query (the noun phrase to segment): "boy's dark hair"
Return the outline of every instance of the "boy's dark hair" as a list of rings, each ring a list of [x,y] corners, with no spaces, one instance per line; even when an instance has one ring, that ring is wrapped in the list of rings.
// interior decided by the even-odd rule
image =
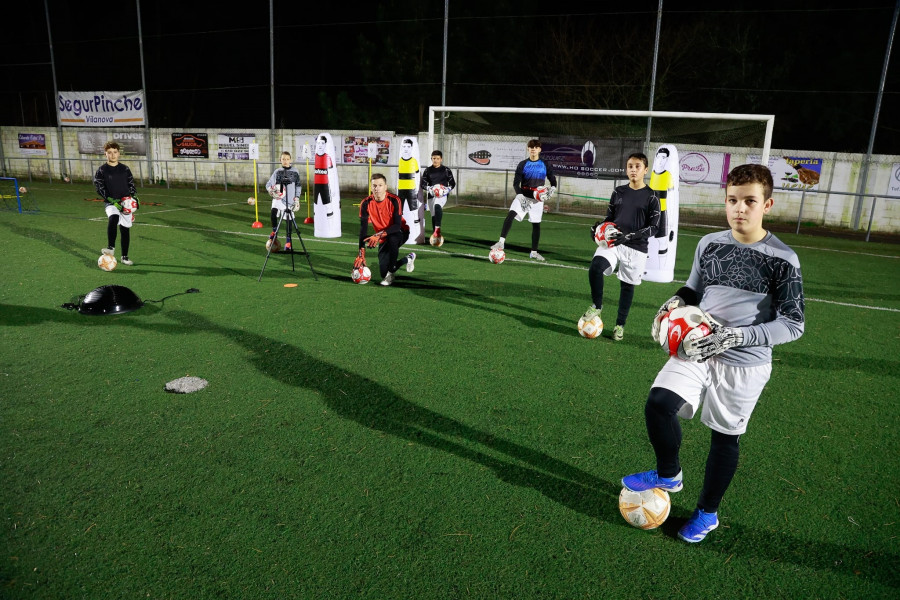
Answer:
[[[372,182],[373,181],[377,179],[380,179],[386,182],[386,176],[380,173],[373,173],[371,177]]]
[[[290,158],[292,158],[292,156],[290,152],[286,150],[281,153],[281,156],[287,155]]]
[[[539,139],[531,139],[527,144],[527,148],[540,148],[542,147],[541,143]]]
[[[726,187],[731,186],[739,186],[757,183],[761,184],[763,189],[764,200],[771,198],[774,186],[772,174],[768,167],[757,164],[744,164],[736,167],[729,172],[726,182]]]
[[[121,151],[120,145],[115,141],[108,141],[104,146],[104,152],[109,149],[115,149]]]
[[[634,152],[627,157],[626,162],[634,158],[642,161],[646,169],[649,165],[647,156],[641,152]]]
[[[442,157],[442,152],[439,150],[434,150],[431,154],[432,157],[436,156],[441,157]]]

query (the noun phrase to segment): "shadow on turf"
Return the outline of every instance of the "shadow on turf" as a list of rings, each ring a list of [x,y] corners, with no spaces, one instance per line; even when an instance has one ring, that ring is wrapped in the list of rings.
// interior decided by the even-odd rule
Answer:
[[[518,487],[533,489],[551,500],[589,517],[626,527],[616,508],[620,483],[602,479],[546,454],[472,427],[410,402],[389,388],[361,375],[345,370],[323,361],[297,347],[245,331],[216,325],[195,313],[179,310],[167,311],[174,324],[147,323],[134,318],[140,311],[112,319],[89,318],[57,309],[0,305],[0,325],[32,325],[44,322],[118,324],[167,332],[179,337],[189,332],[214,333],[251,351],[250,363],[264,376],[275,378],[284,384],[317,392],[327,406],[337,414],[362,426],[463,458],[492,470],[498,479]],[[678,545],[687,552],[717,553],[729,561],[734,554],[746,560],[788,563],[804,568],[833,572],[850,578],[865,577],[891,587],[900,587],[897,565],[900,561],[899,555],[821,542],[811,542],[769,529],[758,531],[727,520],[707,541],[694,546]],[[661,529],[672,538],[687,516],[686,512],[666,522]],[[304,365],[297,373],[283,369],[285,362]],[[279,353],[268,352],[274,345],[279,345]]]

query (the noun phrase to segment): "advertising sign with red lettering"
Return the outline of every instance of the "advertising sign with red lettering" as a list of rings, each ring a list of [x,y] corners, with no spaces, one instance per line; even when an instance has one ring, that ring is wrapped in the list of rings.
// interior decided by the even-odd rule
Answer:
[[[172,154],[174,158],[201,158],[205,159],[209,158],[208,143],[208,133],[172,133]]]

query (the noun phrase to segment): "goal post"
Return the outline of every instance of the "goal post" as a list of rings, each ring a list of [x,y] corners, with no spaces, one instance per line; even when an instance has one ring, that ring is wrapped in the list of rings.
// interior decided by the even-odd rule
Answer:
[[[471,114],[538,115],[542,117],[553,116],[584,118],[607,118],[607,123],[613,123],[616,118],[646,119],[646,146],[655,143],[677,143],[677,140],[665,139],[668,128],[658,125],[653,130],[653,119],[742,123],[759,123],[765,129],[759,141],[746,147],[756,150],[756,155],[761,157],[760,164],[768,164],[774,125],[774,115],[750,114],[620,110],[504,107],[449,106],[429,106],[428,135],[429,147],[435,147],[435,123],[439,122],[444,125],[445,121],[435,115],[444,113]],[[508,130],[509,134],[521,133],[526,135],[527,125],[512,128],[520,131]],[[598,133],[602,129],[603,121],[597,121]],[[645,153],[651,149],[644,147]],[[442,134],[447,133],[445,128]]]

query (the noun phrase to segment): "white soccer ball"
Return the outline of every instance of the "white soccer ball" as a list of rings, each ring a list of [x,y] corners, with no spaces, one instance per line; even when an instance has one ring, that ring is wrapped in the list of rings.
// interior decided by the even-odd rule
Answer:
[[[496,248],[498,249],[492,249],[489,254],[489,259],[491,263],[497,264],[501,264],[506,259],[505,251],[502,249]]]
[[[106,254],[101,254],[98,260],[98,264],[99,268],[103,270],[108,272],[112,271],[117,267],[118,263],[114,256]]]
[[[127,215],[135,212],[138,208],[138,203],[131,197],[124,197],[121,202],[122,209],[122,213]]]
[[[578,331],[581,336],[589,339],[593,339],[599,337],[603,329],[603,323],[601,317],[596,315],[587,320],[580,318],[577,325]]]
[[[437,247],[441,247],[444,242],[444,237],[435,233],[430,236],[429,241],[430,245]]]
[[[684,352],[683,345],[686,340],[698,339],[707,336],[712,332],[705,321],[706,315],[698,306],[683,306],[674,309],[665,314],[660,321],[659,337],[658,341],[663,349],[671,356],[683,360],[689,360]]]
[[[248,197],[247,201],[248,205],[252,206],[255,205],[256,201],[254,197]]]
[[[364,284],[368,283],[371,279],[371,270],[367,267],[363,267],[362,269],[354,268],[351,274],[351,278],[354,283],[360,284]]]
[[[27,192],[27,188],[23,186],[18,189],[20,194],[24,194]]]
[[[622,515],[629,524],[635,527],[646,530],[657,528],[664,522],[670,513],[671,503],[669,495],[665,490],[654,488],[641,492],[632,491],[627,488],[622,488],[619,498],[619,508]]]
[[[275,238],[271,238],[266,241],[266,249],[271,252],[276,253],[280,251],[281,247],[279,241]]]
[[[449,191],[447,187],[442,184],[438,184],[433,186],[432,190],[435,198],[441,198],[447,195]]]

